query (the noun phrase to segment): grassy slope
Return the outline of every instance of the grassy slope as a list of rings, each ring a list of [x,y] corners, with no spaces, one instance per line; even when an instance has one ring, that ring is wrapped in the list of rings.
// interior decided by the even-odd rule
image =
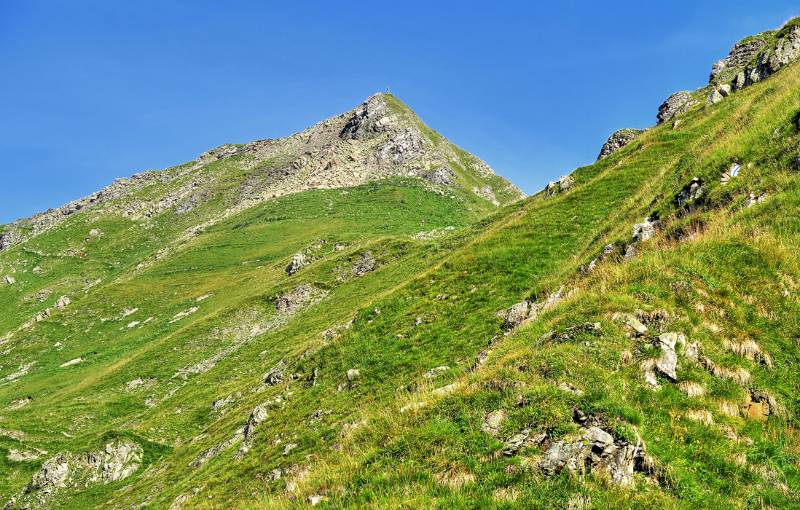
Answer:
[[[798,264],[797,177],[788,170],[799,140],[793,124],[800,105],[800,70],[795,65],[770,81],[737,94],[716,107],[693,113],[677,132],[667,127],[651,131],[634,146],[611,158],[610,168],[589,167],[578,172],[580,187],[568,195],[540,206],[561,219],[544,232],[552,234],[591,219],[591,204],[614,216],[606,225],[598,224],[595,251],[606,242],[627,237],[630,223],[654,211],[670,219],[665,233],[632,262],[601,264],[591,276],[570,281],[576,295],[535,323],[506,339],[496,350],[489,366],[475,374],[445,374],[435,386],[461,381],[463,390],[442,399],[424,391],[418,397],[433,403],[415,415],[399,418],[390,411],[372,413],[369,428],[352,438],[342,454],[335,454],[304,483],[305,494],[327,492],[330,504],[347,505],[470,507],[509,506],[559,508],[574,494],[589,494],[597,508],[620,507],[712,508],[791,507],[798,505],[797,373],[798,303]],[[620,437],[631,437],[635,427],[666,472],[667,482],[656,488],[642,480],[634,490],[610,489],[605,480],[589,477],[582,482],[566,474],[549,480],[524,467],[533,450],[515,458],[492,460],[502,444],[479,431],[484,412],[502,408],[510,413],[502,438],[528,425],[558,437],[573,429],[572,408],[602,415]],[[717,408],[722,400],[743,404],[746,390],[731,381],[717,379],[695,365],[683,360],[678,379],[697,381],[706,387],[707,395],[691,399],[667,382],[657,393],[645,387],[637,362],[650,355],[643,340],[630,340],[619,325],[609,320],[611,312],[664,309],[674,318],[669,327],[701,342],[704,352],[721,365],[744,368],[752,374],[751,386],[772,392],[786,412],[763,423],[723,415]],[[710,187],[707,205],[690,215],[675,219],[672,197],[695,174],[706,179]],[[537,340],[543,332],[589,321],[601,321],[605,334],[600,338],[582,337],[572,343],[550,344]],[[535,244],[554,245],[534,221],[545,216],[535,199],[526,204],[528,241],[514,240],[534,259],[552,257]],[[754,339],[774,359],[774,369],[724,350],[724,339]],[[749,164],[738,179],[724,187],[718,177],[734,157]],[[635,190],[619,209],[601,201],[627,183]],[[709,409],[716,423],[708,426],[685,419],[690,409]],[[747,192],[768,193],[767,202],[745,209],[743,203]],[[586,391],[580,398],[557,389],[556,383],[567,381]],[[437,482],[443,475],[472,481],[457,489]],[[519,272],[530,292],[542,290],[541,281]],[[668,238],[692,231],[696,235],[680,244]],[[720,425],[732,427],[739,439],[727,440]],[[283,506],[285,502],[263,499],[263,507]],[[521,408],[516,403],[521,394],[531,403]],[[632,352],[634,360],[623,362],[623,351]],[[510,263],[505,270],[521,269]]]
[[[21,410],[4,412],[0,427],[27,432],[26,447],[79,451],[101,444],[106,434],[126,433],[146,441],[152,467],[125,481],[58,500],[65,507],[146,503],[153,508],[167,507],[178,495],[193,495],[191,507],[283,507],[321,492],[333,506],[532,506],[560,508],[571,494],[588,491],[597,507],[659,504],[666,507],[789,505],[797,488],[795,423],[797,379],[791,368],[796,361],[798,268],[793,256],[798,244],[796,219],[780,212],[797,209],[796,177],[787,171],[789,155],[798,142],[791,120],[800,107],[800,72],[795,66],[714,106],[690,113],[677,131],[665,126],[652,130],[614,156],[575,172],[576,188],[555,198],[534,197],[469,226],[459,199],[443,199],[408,182],[290,196],[249,210],[200,234],[181,249],[139,273],[130,270],[182,227],[169,217],[147,232],[120,220],[102,219],[104,235],[88,258],[35,254],[32,249],[55,253],[80,244],[90,226],[77,220],[1,257],[2,267],[41,265],[45,276],[26,275],[18,286],[0,287],[3,315],[0,332],[14,328],[46,303],[16,304],[39,289],[56,287],[49,300],[82,284],[73,278],[108,280],[26,334],[14,338],[0,377],[35,359],[30,375],[0,387],[0,403],[31,394],[34,402]],[[638,430],[655,458],[668,469],[669,483],[657,488],[641,481],[636,490],[609,490],[605,481],[589,477],[582,483],[567,475],[545,480],[528,469],[508,470],[536,451],[490,461],[500,442],[479,432],[484,412],[502,407],[510,411],[504,435],[527,425],[559,436],[573,429],[572,407],[602,414],[622,437]],[[774,393],[788,413],[763,424],[717,415],[716,400],[742,398],[742,389],[683,363],[678,377],[703,382],[709,393],[691,401],[668,384],[657,393],[645,388],[637,363],[620,363],[620,351],[632,351],[636,360],[649,355],[643,345],[627,338],[607,312],[665,308],[675,320],[671,327],[698,341],[719,364],[746,366],[758,386]],[[631,224],[657,210],[664,219],[673,213],[672,197],[695,174],[709,181],[708,205],[693,214],[669,221],[666,232],[631,263],[602,263],[588,278],[576,278],[576,271],[610,242],[629,238]],[[270,299],[303,281],[330,291],[324,301],[299,313],[283,326],[242,343],[211,370],[181,380],[175,372],[236,344],[235,326],[271,321],[275,313]],[[565,304],[498,344],[484,370],[467,372],[475,355],[500,329],[495,312],[529,296],[542,296],[564,284],[579,290]],[[270,409],[251,452],[238,461],[233,446],[199,468],[187,467],[200,453],[230,437],[255,405],[281,395],[285,402]],[[543,331],[587,320],[603,322],[604,336],[554,345],[537,342]],[[282,271],[292,254],[319,239],[348,244],[290,278]],[[721,334],[756,339],[776,362],[771,370],[723,351]],[[0,491],[7,496],[24,486],[39,463],[11,463],[2,456]],[[688,407],[704,407],[754,444],[730,442],[715,428],[684,420]],[[367,248],[381,261],[378,271],[342,281],[336,276]],[[283,358],[298,377],[255,393],[265,372]],[[717,178],[733,157],[755,164],[724,188]],[[458,230],[434,241],[412,241],[408,234],[454,223]],[[323,342],[320,332],[355,317],[354,327],[332,342]],[[168,319],[210,293],[196,314],[171,325]],[[745,192],[769,192],[767,202],[742,211]],[[158,379],[151,389],[127,392],[125,383],[137,377]],[[676,243],[667,238],[702,224],[705,230],[692,241]],[[459,381],[462,389],[446,397],[431,395],[430,388]],[[441,474],[475,480],[458,489],[435,481]],[[559,391],[554,383],[566,380],[586,390],[582,398]],[[211,402],[231,394],[236,398],[224,414],[211,412]],[[397,414],[399,406],[422,399],[430,404],[417,413]],[[337,391],[350,367],[362,371],[352,388]],[[369,422],[353,435],[342,435],[342,425],[366,418]],[[429,383],[421,374],[439,364],[451,367]],[[146,327],[126,329],[127,322],[156,316]],[[80,355],[87,361],[69,369],[57,366]],[[139,306],[137,314],[119,319],[123,307]],[[21,446],[14,439],[0,438],[0,449]],[[703,323],[713,321],[724,329],[713,335]],[[732,461],[743,452],[752,470]],[[291,474],[270,481],[276,467]],[[534,404],[516,407],[518,393]],[[298,447],[282,455],[287,442]]]

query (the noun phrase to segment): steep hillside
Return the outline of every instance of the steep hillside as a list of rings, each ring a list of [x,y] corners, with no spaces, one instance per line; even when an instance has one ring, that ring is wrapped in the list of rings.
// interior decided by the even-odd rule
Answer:
[[[374,96],[354,111],[280,142],[273,156],[281,178],[253,186],[259,196],[241,194],[259,149],[228,148],[157,176],[153,181],[55,220],[19,222],[6,231],[7,248],[0,253],[0,339],[0,473],[0,493],[12,508],[282,508],[311,505],[332,508],[791,508],[799,505],[798,375],[800,206],[800,67],[789,64],[714,103],[699,101],[659,117],[663,122],[603,151],[602,159],[550,184],[544,192],[494,210],[487,185],[498,203],[512,202],[518,194],[476,160],[431,132],[391,96]],[[300,145],[319,137],[337,163],[298,163],[302,176],[291,171]],[[205,175],[199,195],[171,193]],[[388,141],[393,155],[392,165],[375,164]],[[403,142],[421,132],[423,152]]]

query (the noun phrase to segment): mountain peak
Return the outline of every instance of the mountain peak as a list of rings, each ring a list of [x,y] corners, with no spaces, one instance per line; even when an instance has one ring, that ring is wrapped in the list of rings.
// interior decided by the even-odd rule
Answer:
[[[148,220],[172,211],[180,215],[193,213],[213,222],[259,203],[285,195],[316,189],[346,188],[390,178],[420,178],[439,193],[460,195],[480,208],[492,208],[521,198],[525,195],[509,182],[496,175],[486,163],[459,148],[425,125],[413,111],[391,94],[380,92],[372,95],[352,110],[324,120],[305,130],[283,138],[258,140],[244,144],[226,144],[204,152],[194,161],[161,171],[145,172],[126,179],[119,179],[103,190],[60,207],[11,224],[0,236],[0,250],[43,232],[76,213],[99,208],[136,220]]]

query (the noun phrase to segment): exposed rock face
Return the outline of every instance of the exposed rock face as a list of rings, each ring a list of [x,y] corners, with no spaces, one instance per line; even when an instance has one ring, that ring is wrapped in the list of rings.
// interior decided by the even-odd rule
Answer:
[[[453,184],[457,174],[448,166],[443,166],[441,167],[422,174],[422,178],[423,178],[434,184],[449,186]]]
[[[534,434],[532,430],[528,428],[526,428],[521,431],[511,436],[504,444],[503,454],[509,456],[514,455],[523,448],[541,445],[545,441],[547,437],[546,433],[542,432]]]
[[[657,116],[657,123],[661,124],[677,116],[685,113],[698,103],[691,95],[689,91],[681,91],[673,94],[660,105]]]
[[[709,83],[717,81],[723,74],[732,70],[738,70],[743,68],[755,60],[757,56],[766,46],[766,41],[760,39],[738,42],[731,50],[727,57],[714,63],[709,78]]]
[[[544,300],[535,302],[527,300],[517,303],[508,308],[497,313],[497,315],[503,319],[502,329],[509,332],[515,329],[527,320],[534,319],[541,313],[559,304],[565,298],[563,286],[556,291],[549,294]]]
[[[713,64],[709,79],[711,90],[708,99],[709,104],[719,102],[733,91],[741,89],[766,78],[800,58],[800,26],[791,22],[786,26],[778,30],[759,34],[741,41],[734,46],[727,57]]]
[[[0,250],[4,250],[17,243],[21,240],[21,235],[14,231],[11,231],[0,234]]]
[[[685,337],[679,333],[662,333],[658,338],[659,346],[661,350],[661,355],[656,362],[656,368],[671,380],[676,382],[677,378],[676,370],[677,368],[677,354],[675,350],[676,344],[685,344]]]
[[[660,334],[657,340],[657,346],[660,350],[660,356],[656,359],[645,360],[642,365],[645,379],[650,386],[657,389],[659,386],[656,376],[656,371],[668,378],[672,382],[677,382],[677,374],[678,358],[676,350],[676,345],[686,345],[686,339],[683,334],[672,332]]]
[[[290,314],[294,313],[298,311],[324,295],[325,292],[310,284],[301,284],[282,295],[278,297],[275,303],[276,310],[281,313]]]
[[[286,268],[286,273],[291,276],[296,273],[304,267],[310,263],[310,259],[304,253],[300,252],[293,256],[289,264]]]
[[[614,132],[603,145],[596,160],[600,160],[610,155],[627,145],[634,140],[644,132],[644,130],[625,128]]]
[[[240,458],[250,451],[254,442],[256,431],[260,424],[268,418],[267,404],[265,403],[257,406],[253,409],[243,430],[242,435],[243,441],[237,453],[237,458]]]
[[[539,463],[539,467],[545,475],[553,475],[565,470],[578,474],[590,472],[599,473],[606,473],[614,483],[621,485],[631,485],[633,481],[633,475],[635,471],[647,472],[648,461],[642,444],[633,445],[623,440],[614,440],[613,436],[599,427],[584,428],[580,437],[561,440],[552,443]]]
[[[339,136],[344,139],[362,139],[370,136],[375,133],[386,131],[390,125],[395,123],[396,119],[389,115],[387,109],[385,102],[380,100],[380,95],[376,95],[369,98],[357,108],[349,117]]]
[[[143,457],[143,448],[138,444],[119,439],[106,444],[103,450],[80,454],[62,453],[45,461],[39,471],[34,474],[31,481],[19,498],[20,507],[25,508],[30,506],[46,508],[48,500],[57,492],[66,488],[80,490],[98,484],[105,484],[121,480],[130,476],[140,468]]]

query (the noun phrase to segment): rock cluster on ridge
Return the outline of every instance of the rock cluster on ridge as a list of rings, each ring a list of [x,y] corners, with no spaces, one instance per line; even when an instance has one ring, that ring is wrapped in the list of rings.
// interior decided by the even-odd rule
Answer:
[[[624,147],[637,138],[644,130],[629,128],[625,128],[616,131],[610,135],[606,142],[603,145],[597,158],[599,160],[604,158]]]
[[[713,64],[709,78],[710,93],[708,103],[716,103],[733,91],[741,89],[766,78],[800,58],[800,22],[792,20],[778,30],[765,32],[751,37],[746,38],[734,45],[727,57],[718,61]]]

